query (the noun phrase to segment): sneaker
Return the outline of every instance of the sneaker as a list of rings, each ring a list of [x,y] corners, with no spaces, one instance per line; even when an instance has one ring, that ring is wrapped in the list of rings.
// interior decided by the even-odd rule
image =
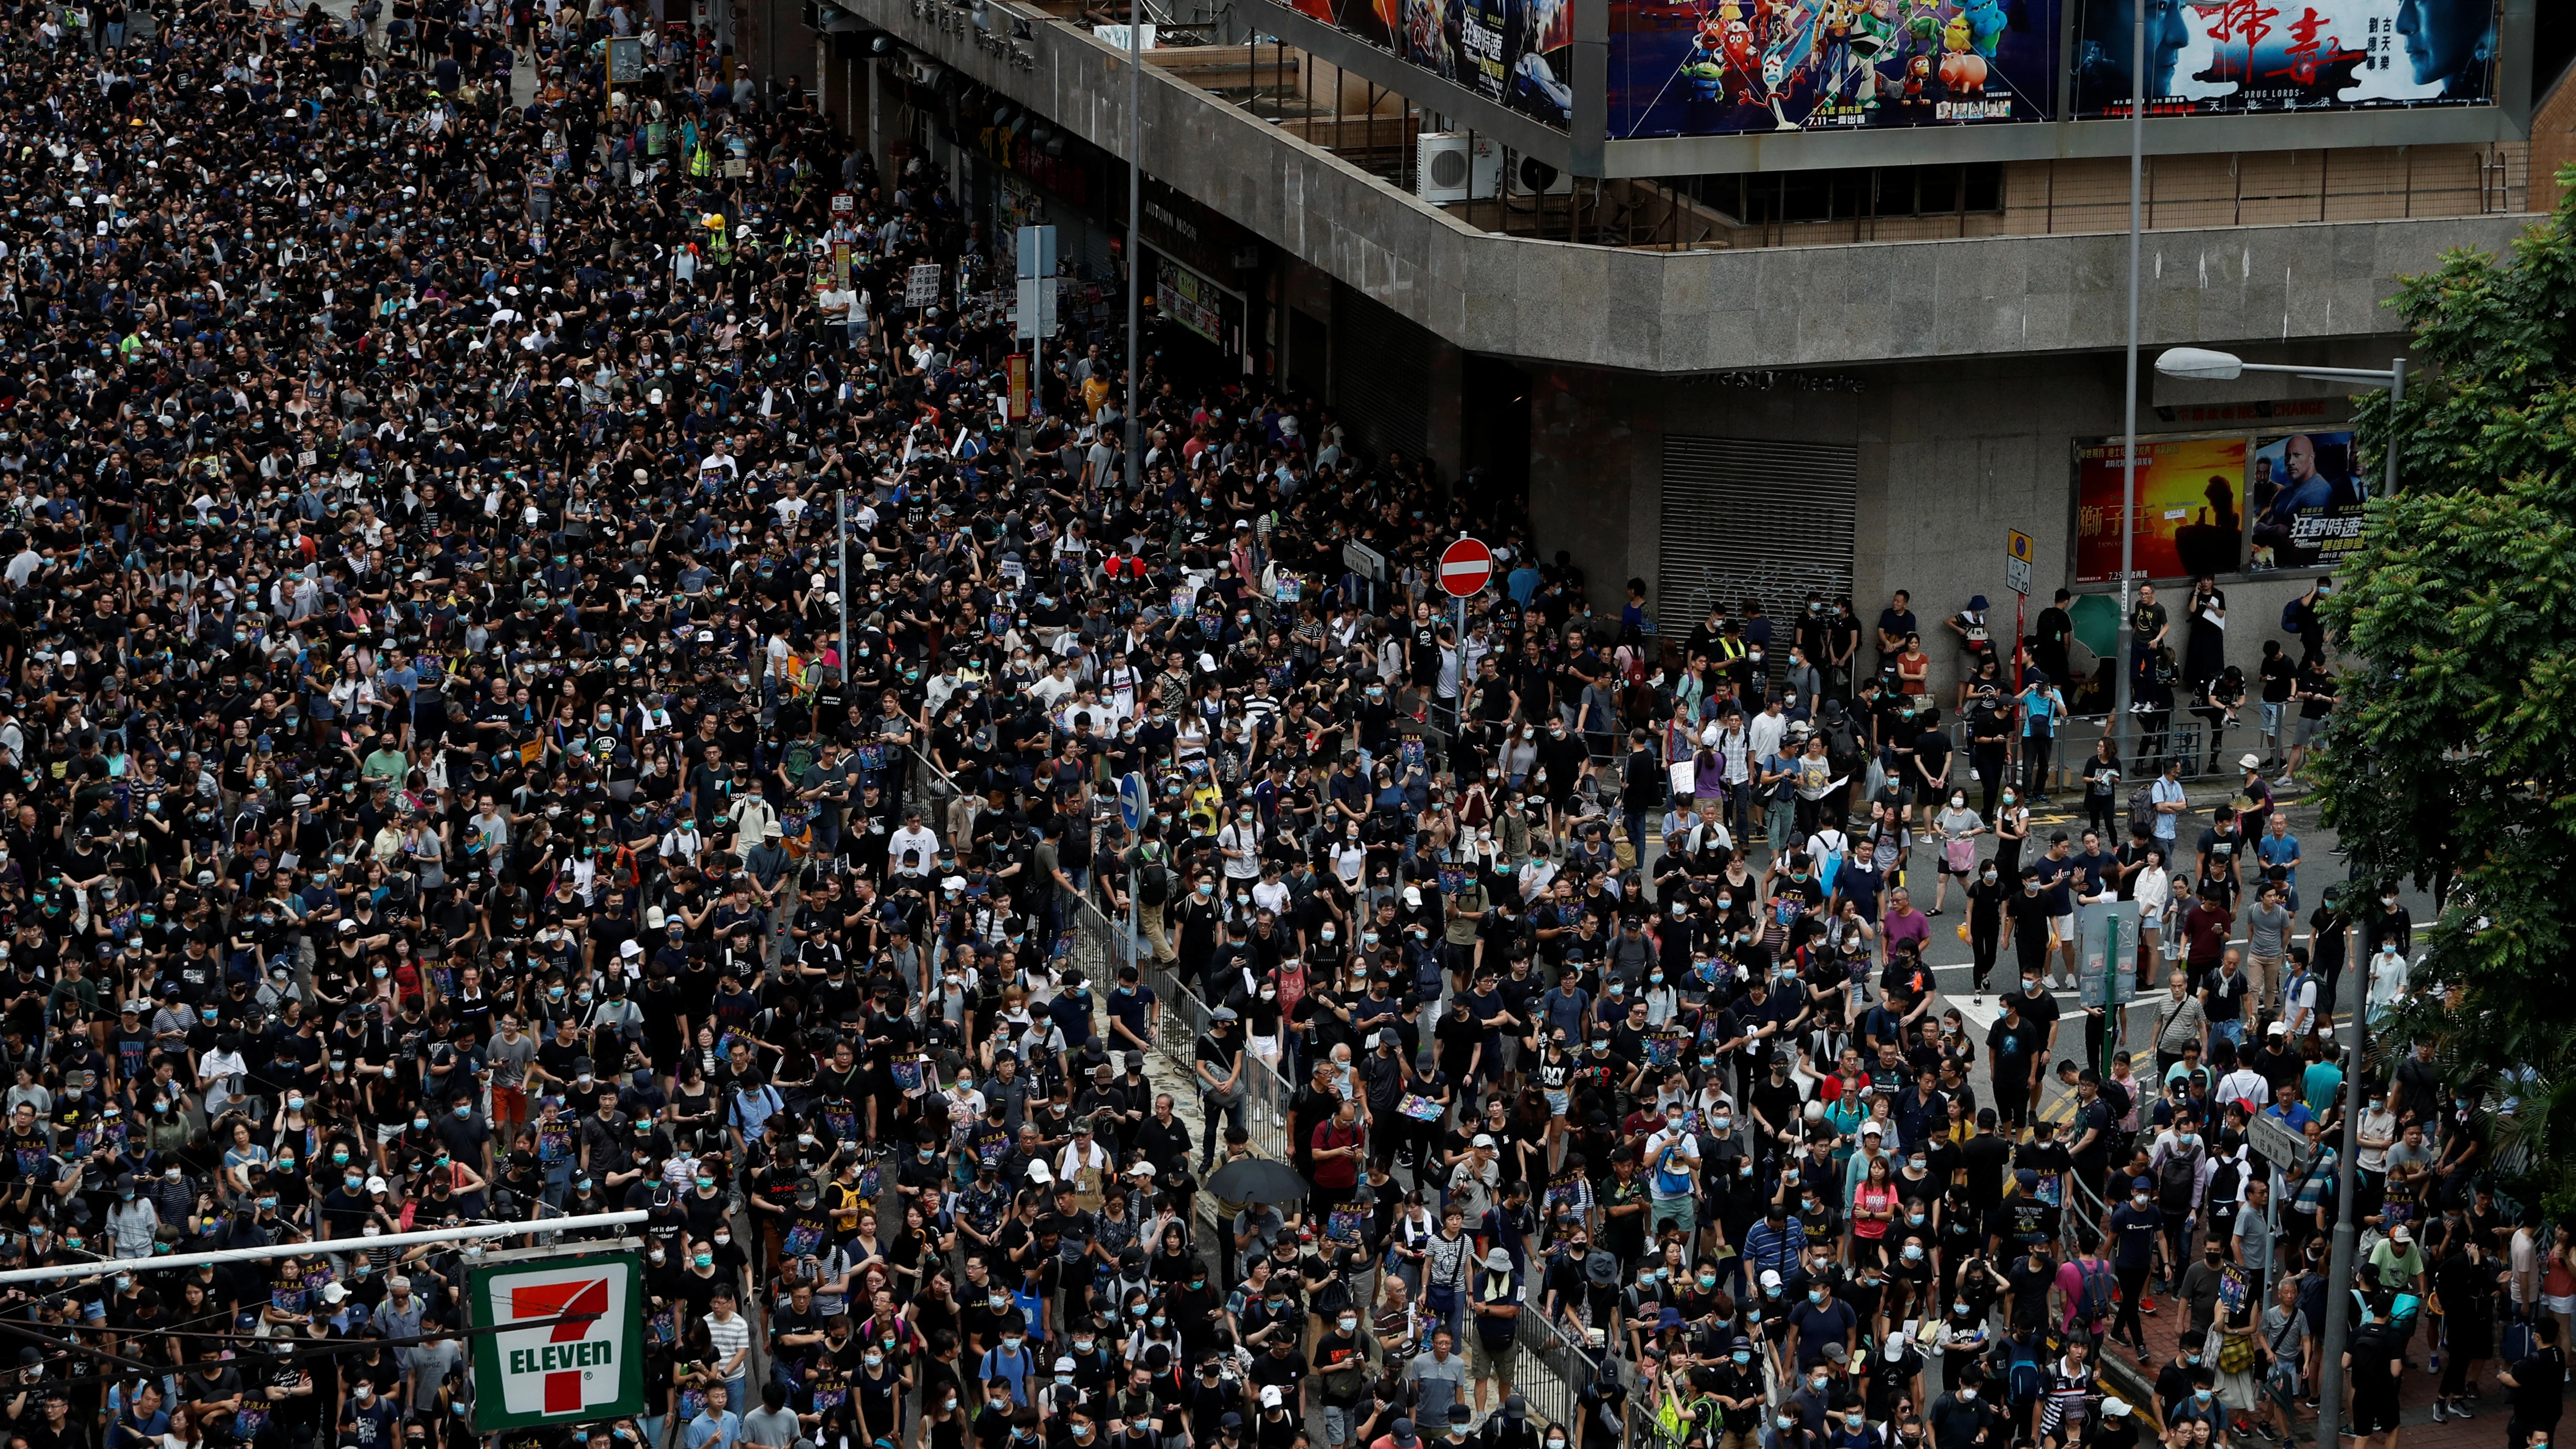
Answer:
[[[2449,1411],[2456,1417],[2465,1421],[2475,1417],[2467,1399],[2461,1398],[2452,1400]]]
[[[2139,1312],[2146,1316],[2155,1316],[2158,1312],[2151,1294],[2142,1294],[2139,1306]]]
[[[2437,1397],[2433,1402],[2431,1409],[2431,1418],[2433,1423],[2438,1425],[2446,1422],[2445,1404],[2443,1400]]]

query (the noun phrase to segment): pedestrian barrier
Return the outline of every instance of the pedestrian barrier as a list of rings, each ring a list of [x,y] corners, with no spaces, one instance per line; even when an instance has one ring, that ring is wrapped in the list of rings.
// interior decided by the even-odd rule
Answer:
[[[1212,1024],[1212,1007],[1174,971],[1155,962],[1143,939],[1106,911],[1095,897],[1107,889],[1101,871],[1090,871],[1081,893],[1063,897],[1050,959],[1079,968],[1092,982],[1114,982],[1121,968],[1133,964],[1161,1007],[1152,1044],[1158,1056],[1185,1079],[1203,1114],[1213,1110],[1197,1088],[1196,1043]],[[1539,1423],[1575,1424],[1581,1390],[1596,1377],[1607,1354],[1587,1348],[1537,1309],[1537,1273],[1531,1273],[1512,1351],[1514,1385]],[[1287,1079],[1257,1057],[1243,1062],[1243,1120],[1253,1152],[1284,1162],[1291,1154],[1284,1114],[1291,1097]],[[963,787],[915,747],[914,799],[953,798]],[[1216,1230],[1214,1195],[1202,1192],[1198,1200],[1204,1228]],[[1224,1131],[1221,1113],[1215,1130]]]

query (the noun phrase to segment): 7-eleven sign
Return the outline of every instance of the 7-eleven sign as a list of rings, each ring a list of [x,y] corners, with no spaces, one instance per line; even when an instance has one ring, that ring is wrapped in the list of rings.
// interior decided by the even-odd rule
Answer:
[[[616,1418],[643,1412],[640,1266],[631,1252],[548,1258],[478,1267],[469,1272],[468,1297],[473,1325],[480,1330],[472,1339],[474,1422],[478,1432]]]

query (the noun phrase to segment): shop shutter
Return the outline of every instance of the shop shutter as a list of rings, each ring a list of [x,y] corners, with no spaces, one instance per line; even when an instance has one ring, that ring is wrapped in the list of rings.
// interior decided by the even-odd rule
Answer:
[[[1413,459],[1424,455],[1429,402],[1430,334],[1423,328],[1347,286],[1337,283],[1331,329],[1333,409],[1352,438],[1366,451],[1381,457],[1398,448]]]
[[[1829,599],[1851,590],[1857,497],[1857,449],[1847,446],[1667,434],[1663,445],[1659,580],[1650,612],[1666,635],[1683,636],[1702,619],[1713,601],[1735,615],[1746,598],[1758,599],[1780,628],[1793,618],[1807,590],[1816,589]],[[1786,663],[1785,641],[1776,660]]]

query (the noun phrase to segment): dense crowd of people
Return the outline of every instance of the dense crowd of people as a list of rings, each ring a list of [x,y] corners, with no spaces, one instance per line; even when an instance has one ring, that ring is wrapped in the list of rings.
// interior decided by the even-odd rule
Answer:
[[[2344,1095],[2333,1003],[2357,921],[2374,1012],[2404,994],[2409,922],[2325,889],[2248,755],[2244,798],[2199,829],[2176,770],[2139,784],[2101,747],[2079,841],[2032,813],[2070,686],[2044,616],[2031,671],[2006,674],[1978,601],[1950,625],[1972,658],[1945,728],[1904,598],[1880,615],[1874,673],[1849,599],[1743,601],[1682,636],[1654,629],[1641,582],[1618,613],[1483,480],[1363,451],[1313,402],[1152,354],[1134,392],[1100,340],[1072,333],[1041,352],[1034,419],[1004,417],[1009,335],[982,226],[918,156],[882,176],[793,82],[742,83],[714,39],[615,1],[255,13],[243,0],[130,15],[113,1],[6,14],[0,234],[0,654],[0,1036],[9,1069],[0,1270],[19,1377],[0,1392],[12,1449],[454,1449],[458,1444],[929,1449],[1912,1447],[2206,1445],[2294,1432],[2316,1386]],[[2423,1046],[2370,1086],[2353,1170],[2365,1240],[2347,1422],[2389,1445],[2411,1352],[2441,1353],[2441,1410],[2471,1414],[2494,1362],[2516,1449],[2555,1426],[2576,1250],[2493,1198],[2490,1107]],[[489,1247],[640,1238],[646,1403],[633,1417],[478,1434],[464,1277]],[[2101,1010],[2071,998],[2081,910],[2134,901],[2152,1049],[2104,1054]],[[1976,1010],[2006,946],[2018,971],[1984,1030],[1937,990],[1925,953],[1956,882]],[[2186,1331],[2142,1395],[2106,1389],[2100,1359],[2143,1346],[2158,1293]],[[1469,530],[1497,546],[1497,577],[1453,619],[1430,560]],[[654,80],[601,91],[607,45],[641,38]],[[527,1224],[492,1240],[394,1241],[409,1231]],[[2254,1150],[2258,1117],[2308,1145],[2276,1162]]]

